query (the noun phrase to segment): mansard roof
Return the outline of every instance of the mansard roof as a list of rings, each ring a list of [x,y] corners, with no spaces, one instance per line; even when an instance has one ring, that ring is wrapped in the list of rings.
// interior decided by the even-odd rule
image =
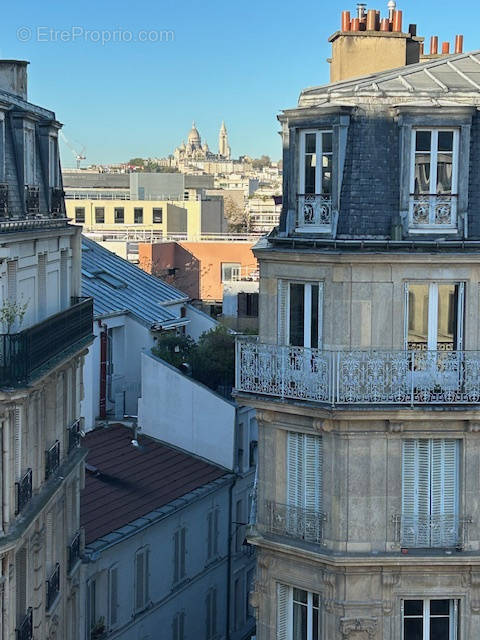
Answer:
[[[465,104],[472,105],[472,97],[480,102],[480,50],[472,52],[452,55],[398,68],[321,86],[304,89],[300,95],[298,107],[307,107],[336,102],[342,106],[355,105],[358,99],[371,97],[380,98],[410,97],[444,99],[451,105],[452,97],[457,104],[462,102],[462,98],[466,99]]]

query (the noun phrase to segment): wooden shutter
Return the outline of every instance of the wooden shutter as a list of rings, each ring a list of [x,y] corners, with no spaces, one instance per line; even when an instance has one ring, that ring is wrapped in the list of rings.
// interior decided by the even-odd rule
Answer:
[[[304,498],[304,482],[303,473],[304,443],[303,434],[288,432],[287,437],[287,503],[292,506],[303,506]]]
[[[289,341],[288,336],[289,328],[289,283],[283,280],[278,280],[277,301],[277,342],[281,345],[286,345]]]
[[[110,569],[109,574],[109,622],[111,628],[117,624],[118,617],[117,613],[118,605],[118,567],[115,566]]]
[[[17,260],[7,261],[7,295],[10,302],[15,302],[17,298]]]
[[[47,258],[46,254],[39,254],[38,257],[38,316],[40,320],[46,316],[47,294],[47,275],[46,271],[47,263]]]
[[[403,443],[402,466],[402,542],[407,546],[429,546],[430,488],[430,453],[428,440],[407,440]]]
[[[145,592],[144,588],[145,580],[144,551],[140,551],[136,553],[135,562],[136,566],[135,569],[136,582],[135,599],[135,608],[137,611],[142,609],[144,607],[145,599]]]
[[[277,584],[277,619],[276,640],[290,640],[291,622],[291,588],[282,584]]]
[[[305,443],[305,502],[304,506],[308,509],[320,512],[322,509],[322,440],[320,436],[304,435]]]
[[[431,458],[432,462],[431,505],[431,512],[433,521],[432,532],[432,546],[455,546],[457,542],[458,516],[458,457],[459,443],[455,440],[433,440],[431,444],[432,450]]]

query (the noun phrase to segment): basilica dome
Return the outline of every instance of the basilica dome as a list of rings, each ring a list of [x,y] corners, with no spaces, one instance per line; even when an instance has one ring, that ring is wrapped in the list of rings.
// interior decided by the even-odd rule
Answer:
[[[195,126],[195,122],[193,122],[192,127],[192,128],[189,133],[188,138],[188,143],[195,147],[200,147],[201,145],[201,140],[200,135],[198,131]]]

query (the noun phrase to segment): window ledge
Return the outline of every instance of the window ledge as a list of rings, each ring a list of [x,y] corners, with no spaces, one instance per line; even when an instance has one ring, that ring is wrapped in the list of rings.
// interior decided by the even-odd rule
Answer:
[[[409,227],[407,231],[411,234],[458,234],[459,230],[457,227],[452,227],[444,226],[446,227],[433,226],[428,227]]]

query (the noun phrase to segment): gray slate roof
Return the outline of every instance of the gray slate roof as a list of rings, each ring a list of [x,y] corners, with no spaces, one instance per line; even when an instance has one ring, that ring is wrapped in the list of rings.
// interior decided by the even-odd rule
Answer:
[[[94,298],[94,317],[109,315],[116,312],[125,312],[130,313],[148,326],[157,325],[167,326],[185,322],[176,316],[168,309],[168,305],[187,301],[188,297],[182,292],[160,280],[106,249],[94,241],[82,236],[82,295]]]
[[[385,97],[410,97],[414,96],[447,100],[450,105],[453,98],[457,104],[462,102],[462,95],[469,98],[468,104],[472,105],[472,95],[478,97],[480,102],[480,51],[458,54],[402,67],[397,69],[384,71],[348,80],[303,90],[299,99],[299,107],[318,105],[322,98],[330,104],[333,97],[340,105],[343,98],[366,96]]]

